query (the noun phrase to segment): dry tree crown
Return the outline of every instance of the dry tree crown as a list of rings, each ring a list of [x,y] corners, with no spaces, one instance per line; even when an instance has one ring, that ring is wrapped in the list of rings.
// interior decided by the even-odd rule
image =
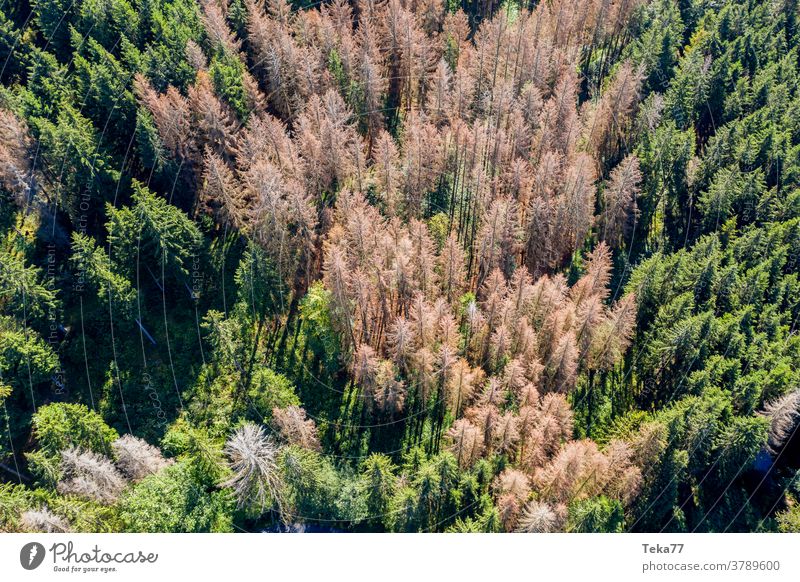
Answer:
[[[283,485],[278,464],[279,447],[272,438],[265,434],[264,428],[253,423],[247,423],[237,429],[227,442],[224,450],[229,460],[229,466],[234,475],[222,485],[232,489],[240,507],[255,508],[263,512],[274,505],[283,517],[285,508],[283,501]]]

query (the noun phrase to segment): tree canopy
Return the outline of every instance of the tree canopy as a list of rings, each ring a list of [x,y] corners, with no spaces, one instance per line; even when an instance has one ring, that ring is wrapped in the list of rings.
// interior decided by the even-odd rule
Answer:
[[[413,0],[59,0],[0,4],[0,340],[0,531],[333,531],[452,532],[797,531],[800,526],[800,338],[800,72],[797,1],[672,0],[500,2]]]

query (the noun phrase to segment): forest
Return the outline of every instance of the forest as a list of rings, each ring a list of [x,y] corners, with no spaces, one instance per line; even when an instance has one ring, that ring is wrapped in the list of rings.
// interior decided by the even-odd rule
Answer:
[[[800,532],[800,54],[800,2],[787,0],[0,0],[0,532]]]

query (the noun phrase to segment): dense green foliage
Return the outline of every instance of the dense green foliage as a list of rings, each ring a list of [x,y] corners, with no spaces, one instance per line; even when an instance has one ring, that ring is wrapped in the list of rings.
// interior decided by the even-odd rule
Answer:
[[[542,2],[195,0],[0,0],[0,505],[0,531],[228,532],[295,529],[412,532],[800,531],[800,233],[800,9],[794,0],[608,2],[561,0]]]

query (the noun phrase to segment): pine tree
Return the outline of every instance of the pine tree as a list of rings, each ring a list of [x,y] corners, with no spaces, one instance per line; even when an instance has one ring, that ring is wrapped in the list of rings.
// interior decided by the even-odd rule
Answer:
[[[265,433],[263,428],[249,422],[236,430],[226,443],[225,450],[233,475],[223,485],[232,489],[240,506],[254,509],[262,512],[274,506],[282,517],[285,507],[283,495],[283,484],[278,467],[278,459],[279,449]]]

